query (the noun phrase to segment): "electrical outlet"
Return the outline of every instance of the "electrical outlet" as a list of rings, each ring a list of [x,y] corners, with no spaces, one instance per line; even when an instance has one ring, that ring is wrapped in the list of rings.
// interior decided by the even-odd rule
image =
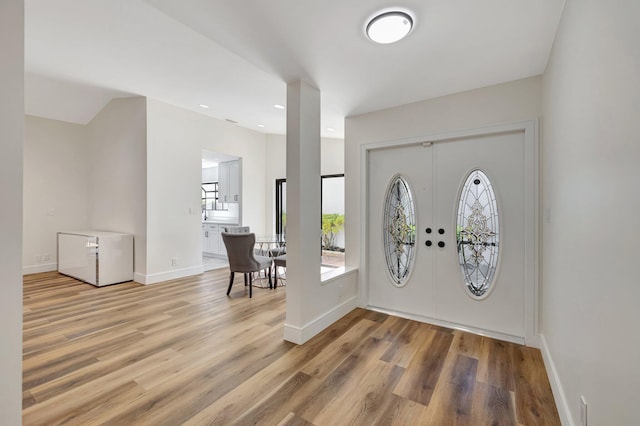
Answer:
[[[45,261],[49,261],[50,259],[50,258],[49,254],[45,254],[42,256],[42,260]]]
[[[42,262],[42,256],[40,255],[36,255],[35,258],[36,262]]]
[[[581,425],[583,426],[587,426],[587,404],[586,400],[584,396],[580,396],[580,417]]]
[[[172,258],[171,261],[171,266],[175,266],[173,267],[177,266],[178,260],[177,258]]]

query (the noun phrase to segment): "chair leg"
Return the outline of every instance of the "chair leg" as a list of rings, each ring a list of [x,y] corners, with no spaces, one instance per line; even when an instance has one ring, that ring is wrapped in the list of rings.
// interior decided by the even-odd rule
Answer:
[[[277,288],[278,278],[278,266],[276,265],[274,265],[274,277],[275,279],[274,288]]]
[[[247,286],[248,282],[248,280],[247,273],[244,273],[244,285]]]
[[[269,284],[270,288],[271,289],[277,287],[272,284],[271,267],[271,265],[268,269]],[[277,280],[276,283],[277,285]]]
[[[252,280],[253,282],[252,274],[250,274],[249,277],[249,290],[250,298],[252,298]]]
[[[229,295],[233,284],[234,278],[234,272],[231,272],[230,275],[230,280],[227,293],[227,297]]]

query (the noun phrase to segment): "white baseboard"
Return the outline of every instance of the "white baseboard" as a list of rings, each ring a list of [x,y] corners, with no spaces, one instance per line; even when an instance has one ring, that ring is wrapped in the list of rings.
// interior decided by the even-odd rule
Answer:
[[[556,405],[562,425],[569,426],[575,426],[564,390],[559,376],[552,358],[545,338],[543,334],[540,334],[540,348],[547,373]]]
[[[525,342],[526,346],[535,348],[540,349],[541,345],[540,335],[536,335],[529,337],[525,337]]]
[[[290,342],[301,345],[307,341],[357,307],[358,307],[358,299],[356,295],[346,301],[308,323],[302,327],[297,327],[289,324],[285,324],[284,331],[284,339]]]
[[[140,273],[134,272],[134,275],[133,280],[138,283],[145,284],[146,284],[146,275]]]
[[[158,273],[145,275],[140,273],[134,273],[134,281],[146,285],[190,276],[202,274],[204,270],[202,265],[193,267],[169,271]]]
[[[41,264],[37,265],[25,266],[23,268],[23,275],[26,275],[38,273],[56,271],[57,269],[57,263],[49,263],[47,264]]]
[[[465,326],[455,323],[436,319],[429,317],[408,313],[391,310],[368,305],[366,309],[391,315],[426,323],[467,332],[496,339],[523,345],[525,344],[525,338],[503,333]]]

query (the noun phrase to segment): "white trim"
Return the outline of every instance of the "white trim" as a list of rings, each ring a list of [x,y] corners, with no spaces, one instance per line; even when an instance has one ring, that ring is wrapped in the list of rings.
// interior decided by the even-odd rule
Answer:
[[[134,273],[134,281],[146,285],[181,278],[196,275],[202,274],[204,272],[203,265],[193,267],[181,269],[146,275],[139,273]]]
[[[352,267],[346,266],[348,267],[339,267],[326,272],[321,275],[321,285],[326,285],[339,279],[345,276],[349,275],[358,271],[358,268],[351,266]]]
[[[466,326],[451,322],[437,319],[430,317],[414,314],[371,306],[367,306],[366,309],[387,314],[390,315],[412,320],[444,327],[467,332],[500,340],[523,345],[525,340],[521,337],[493,331]]]
[[[575,426],[564,390],[559,376],[548,347],[544,334],[539,334],[541,344],[540,349],[547,373],[556,405],[562,425],[571,426]]]
[[[145,275],[140,273],[134,272],[134,274],[133,281],[134,281],[141,284],[146,284],[146,277]]]
[[[46,264],[41,264],[37,265],[25,266],[23,268],[23,275],[27,275],[31,274],[40,273],[46,272],[57,271],[57,263],[50,263]]]
[[[540,218],[539,205],[539,154],[538,131],[538,119],[526,122],[524,127],[525,137],[525,197],[524,201],[525,219],[525,241],[524,248],[525,252],[524,275],[525,280],[524,311],[525,342],[529,346],[540,347],[539,335],[540,331],[539,322],[539,243],[539,222]]]
[[[360,186],[359,190],[360,194],[360,227],[359,244],[360,252],[359,261],[360,263],[359,268],[360,270],[358,284],[359,292],[358,290],[359,297],[358,306],[363,308],[367,306],[369,300],[368,275],[368,258],[369,253],[368,248],[368,220],[369,216],[368,211],[368,169],[367,165],[368,161],[368,150],[367,145],[360,145]]]
[[[284,329],[284,340],[300,345],[303,344],[350,312],[358,306],[358,296],[353,296],[344,302],[301,327],[297,327],[289,324],[285,324]]]
[[[539,346],[539,300],[540,296],[539,285],[539,222],[540,218],[539,205],[539,159],[538,118],[529,120],[498,124],[482,127],[393,140],[367,143],[360,146],[360,261],[359,284],[359,307],[366,307],[369,301],[368,284],[368,181],[368,156],[370,151],[385,148],[437,143],[446,140],[515,132],[524,132],[525,142],[525,221],[527,228],[525,235],[525,255],[524,322],[524,343],[535,347]]]

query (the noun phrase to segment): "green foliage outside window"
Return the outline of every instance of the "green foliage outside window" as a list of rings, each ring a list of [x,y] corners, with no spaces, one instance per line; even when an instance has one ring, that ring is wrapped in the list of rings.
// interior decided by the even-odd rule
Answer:
[[[330,250],[335,248],[335,240],[338,233],[344,229],[344,214],[330,213],[332,214],[322,214],[322,244],[324,249]]]

